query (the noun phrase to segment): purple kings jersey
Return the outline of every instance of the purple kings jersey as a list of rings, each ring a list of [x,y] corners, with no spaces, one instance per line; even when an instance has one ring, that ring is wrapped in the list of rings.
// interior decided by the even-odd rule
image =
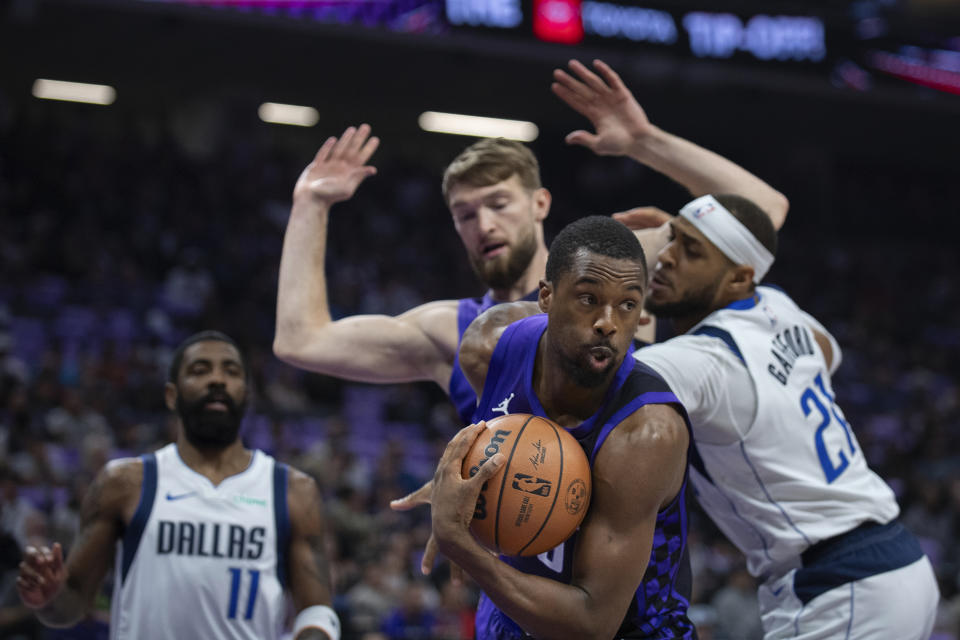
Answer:
[[[463,426],[469,424],[477,405],[476,395],[463,373],[459,361],[459,347],[464,333],[472,321],[486,310],[499,303],[492,299],[489,292],[481,298],[467,298],[458,300],[458,344],[452,372],[448,387],[450,399],[455,405]],[[535,290],[523,298],[524,301],[537,301],[539,291]]]
[[[686,615],[690,596],[690,570],[686,547],[687,521],[685,495],[687,477],[674,500],[658,514],[652,550],[647,569],[615,638],[696,638],[694,627]],[[527,413],[548,417],[532,388],[533,372],[538,343],[547,325],[547,315],[538,315],[515,322],[506,329],[495,348],[488,371],[482,397],[472,421],[516,413]],[[627,354],[617,372],[602,406],[593,416],[569,431],[580,443],[592,465],[599,450],[612,430],[625,418],[646,404],[671,404],[680,407],[678,399],[659,375]],[[502,560],[521,571],[567,583],[571,580],[572,561],[578,533],[574,533],[568,540],[551,550],[534,557],[516,557],[500,556]],[[483,595],[478,607],[476,624],[477,640],[497,640],[526,638],[527,634]]]

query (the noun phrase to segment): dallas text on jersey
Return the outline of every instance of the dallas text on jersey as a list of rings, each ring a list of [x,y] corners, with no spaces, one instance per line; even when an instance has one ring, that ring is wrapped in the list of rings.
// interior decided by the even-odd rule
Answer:
[[[181,521],[177,522],[160,520],[158,524],[157,549],[158,556],[167,554],[234,559],[259,559],[263,553],[266,531],[265,527],[253,527],[248,529],[240,525],[215,523]]]

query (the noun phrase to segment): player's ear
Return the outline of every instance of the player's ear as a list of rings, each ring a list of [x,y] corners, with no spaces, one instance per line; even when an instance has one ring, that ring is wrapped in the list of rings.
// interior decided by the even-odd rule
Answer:
[[[754,271],[753,267],[746,265],[737,265],[731,270],[728,282],[728,286],[730,293],[734,295],[736,299],[740,299],[749,295],[753,289],[753,283]]]
[[[550,302],[552,295],[552,288],[549,282],[545,280],[540,280],[539,285],[538,305],[542,313],[548,313],[549,311]]]
[[[178,394],[177,388],[175,384],[171,382],[167,382],[164,389],[165,395],[165,404],[170,411],[176,411],[176,405]]]
[[[540,187],[533,192],[534,217],[537,222],[541,222],[548,216],[552,200],[552,196],[548,189]]]

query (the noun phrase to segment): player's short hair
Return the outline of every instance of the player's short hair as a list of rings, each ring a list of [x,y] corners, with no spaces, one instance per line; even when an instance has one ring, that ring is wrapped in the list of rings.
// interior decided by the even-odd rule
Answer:
[[[456,185],[464,184],[473,187],[482,187],[496,184],[517,175],[523,187],[530,191],[542,188],[538,161],[530,149],[521,143],[503,138],[486,138],[473,143],[465,149],[449,164],[444,173],[442,184],[442,192],[445,201],[449,204],[449,192]]]
[[[720,194],[713,197],[748,229],[753,236],[775,257],[778,243],[776,230],[768,215],[757,205],[752,201],[739,195],[729,194]]]
[[[645,282],[647,278],[646,258],[642,247],[633,232],[621,223],[609,217],[593,215],[579,219],[563,228],[551,244],[546,267],[546,279],[550,282],[555,282],[572,268],[576,254],[583,249],[599,255],[616,259],[627,259],[639,262]]]
[[[190,346],[198,342],[207,341],[217,341],[226,343],[231,345],[236,349],[240,356],[244,369],[246,374],[247,368],[245,358],[242,350],[236,341],[229,336],[219,331],[213,330],[204,330],[190,336],[180,343],[174,352],[168,371],[168,381],[174,383],[178,382],[179,374],[179,370],[182,363],[185,351]]]

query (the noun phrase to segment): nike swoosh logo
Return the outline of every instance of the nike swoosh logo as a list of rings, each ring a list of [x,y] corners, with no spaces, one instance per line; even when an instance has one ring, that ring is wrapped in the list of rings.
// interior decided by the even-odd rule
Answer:
[[[166,495],[166,499],[169,501],[173,501],[181,499],[190,497],[196,495],[196,491],[186,492],[188,493],[179,494],[175,495],[168,492]]]
[[[772,590],[773,595],[775,596],[779,596],[779,594],[783,591],[784,587],[785,586],[780,586],[780,587],[774,590]]]

